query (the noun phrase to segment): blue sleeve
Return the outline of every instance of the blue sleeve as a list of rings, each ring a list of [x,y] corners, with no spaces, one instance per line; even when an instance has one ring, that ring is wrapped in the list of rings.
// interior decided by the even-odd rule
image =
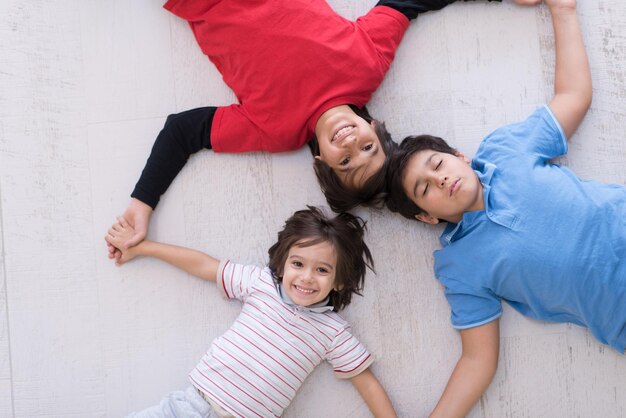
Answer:
[[[454,280],[445,280],[441,280],[445,287],[445,294],[451,309],[451,321],[454,328],[459,330],[471,328],[483,325],[501,317],[502,311],[500,298],[486,288],[474,289],[464,283]]]
[[[566,154],[568,149],[567,140],[560,125],[547,105],[544,105],[536,110],[524,121],[499,128],[483,140],[476,154],[476,159],[484,159],[497,164],[499,159],[520,155],[532,156],[532,158],[546,161]]]

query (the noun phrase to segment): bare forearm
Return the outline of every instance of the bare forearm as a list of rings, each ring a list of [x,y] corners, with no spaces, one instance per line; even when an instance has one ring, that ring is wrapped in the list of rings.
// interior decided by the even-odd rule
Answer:
[[[198,251],[183,247],[146,240],[132,248],[136,256],[147,256],[157,258],[168,263],[197,277],[212,281],[216,281],[216,274],[219,263],[218,260],[204,253]]]
[[[499,353],[499,320],[497,319],[486,324],[473,328],[465,329],[460,331],[463,350],[462,354],[437,405],[432,413],[432,417],[465,417],[492,381],[497,368]]]
[[[554,28],[556,52],[555,89],[555,94],[566,93],[572,93],[591,97],[592,88],[590,70],[587,56],[577,16],[575,7],[560,7],[554,6],[550,8],[552,15],[552,20]]]
[[[449,417],[462,417],[466,416],[479,399],[491,382],[495,373],[496,367],[486,367],[482,362],[467,358],[461,357],[455,368],[443,393],[437,405],[431,415],[432,418]]]
[[[366,403],[373,415],[378,418],[392,418],[397,416],[390,400],[385,390],[378,380],[371,371],[372,370],[368,369],[352,379],[352,382]]]
[[[592,94],[592,84],[589,64],[576,12],[575,1],[566,5],[556,4],[549,4],[554,29],[556,56],[555,81],[555,95],[551,105],[564,130],[567,137],[571,136],[579,125],[591,104]]]

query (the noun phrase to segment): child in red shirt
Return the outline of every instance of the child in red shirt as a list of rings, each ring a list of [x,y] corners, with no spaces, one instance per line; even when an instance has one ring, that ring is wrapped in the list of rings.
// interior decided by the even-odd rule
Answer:
[[[132,246],[145,237],[150,216],[161,196],[192,154],[204,148],[212,149],[216,152],[244,152],[257,151],[280,152],[298,149],[308,142],[315,157],[315,170],[323,192],[334,210],[347,210],[359,204],[377,204],[385,187],[386,160],[395,144],[381,122],[372,119],[364,108],[372,93],[382,82],[410,20],[423,12],[440,9],[456,0],[382,0],[365,15],[353,22],[337,15],[324,0],[227,1],[169,0],[164,7],[178,16],[188,21],[200,47],[215,65],[240,102],[229,106],[199,108],[169,116],[155,143],[141,176],[132,194],[133,200],[123,215],[138,232],[127,244]],[[118,258],[119,252],[109,245],[110,256]]]

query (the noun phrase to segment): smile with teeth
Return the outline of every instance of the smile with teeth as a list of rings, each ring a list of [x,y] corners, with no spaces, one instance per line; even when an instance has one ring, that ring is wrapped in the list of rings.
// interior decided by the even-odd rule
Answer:
[[[339,129],[334,135],[331,141],[332,142],[334,142],[342,139],[346,137],[355,129],[355,125],[348,125]]]
[[[293,286],[298,292],[310,295],[316,292],[316,290],[304,288],[297,285],[293,285]]]

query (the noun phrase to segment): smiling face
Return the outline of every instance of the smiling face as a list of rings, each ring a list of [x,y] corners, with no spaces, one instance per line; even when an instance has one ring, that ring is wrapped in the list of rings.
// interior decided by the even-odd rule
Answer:
[[[374,129],[373,123],[369,123],[358,115],[347,105],[332,107],[321,115],[316,124],[315,132],[319,146],[320,155],[316,157],[330,166],[343,184],[351,188],[359,188],[375,173],[382,167],[385,160],[385,153],[381,146],[380,141]]]
[[[298,305],[305,306],[313,305],[326,299],[335,286],[335,280],[337,260],[335,249],[330,243],[325,241],[311,246],[303,247],[296,244],[290,248],[285,262],[282,280],[282,287],[292,301]]]
[[[432,224],[438,223],[440,219],[456,223],[460,222],[464,213],[484,209],[484,204],[482,196],[482,186],[476,174],[472,169],[467,158],[461,152],[455,155],[431,150],[425,150],[415,153],[408,162],[404,171],[402,181],[403,190],[410,199],[426,212],[415,216],[418,220]]]

